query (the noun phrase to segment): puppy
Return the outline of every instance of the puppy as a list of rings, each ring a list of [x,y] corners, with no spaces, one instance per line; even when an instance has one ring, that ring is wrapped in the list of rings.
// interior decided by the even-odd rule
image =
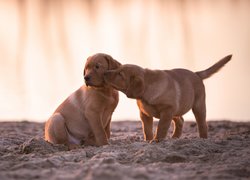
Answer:
[[[109,86],[104,83],[103,75],[105,71],[118,68],[121,64],[108,55],[99,53],[89,57],[86,62],[84,70],[84,78],[87,86],[83,85],[73,93],[57,108],[53,114],[47,121],[45,125],[45,140],[55,144],[65,144],[71,149],[76,147],[82,144],[99,146],[108,144],[108,139],[110,136],[110,123],[112,114],[118,103],[118,91]]]
[[[104,78],[105,82],[112,87],[122,92],[128,96],[126,97],[137,99],[137,104],[139,108],[142,122],[145,140],[152,140],[156,142],[163,140],[166,136],[172,119],[174,120],[175,126],[173,137],[180,137],[182,132],[183,120],[182,116],[191,109],[195,116],[198,127],[200,138],[207,138],[206,110],[205,95],[205,88],[202,80],[207,78],[218,71],[231,59],[232,55],[230,55],[225,57],[209,68],[203,71],[194,72],[184,69],[162,70],[156,70],[144,69],[135,65],[123,65],[115,70],[110,70],[105,73]],[[160,119],[158,125],[154,138],[153,136],[153,117]]]

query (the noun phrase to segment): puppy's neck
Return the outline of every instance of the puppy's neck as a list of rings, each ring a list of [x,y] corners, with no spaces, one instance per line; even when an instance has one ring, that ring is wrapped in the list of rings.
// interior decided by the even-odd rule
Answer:
[[[110,95],[108,94],[113,94],[113,91],[116,89],[113,89],[113,88],[109,86],[97,87],[92,86],[88,86],[86,87],[90,90],[93,90],[104,93],[105,94]]]

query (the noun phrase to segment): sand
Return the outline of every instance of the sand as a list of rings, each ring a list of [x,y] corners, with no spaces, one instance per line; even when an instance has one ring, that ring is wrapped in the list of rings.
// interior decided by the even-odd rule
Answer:
[[[208,122],[209,128],[209,138],[204,140],[197,137],[197,128],[195,122],[185,122],[182,137],[178,139],[165,138],[167,139],[157,144],[150,144],[143,141],[143,136],[140,121],[112,122],[112,131],[110,144],[102,147],[87,146],[77,149],[69,151],[62,145],[53,145],[43,140],[43,123],[38,123],[25,121],[23,122],[0,122],[0,180],[11,179],[81,179],[124,180],[135,179],[139,180],[150,179],[158,180],[163,179],[244,179],[250,179],[250,122],[241,122],[219,121]],[[167,136],[170,137],[172,129]]]

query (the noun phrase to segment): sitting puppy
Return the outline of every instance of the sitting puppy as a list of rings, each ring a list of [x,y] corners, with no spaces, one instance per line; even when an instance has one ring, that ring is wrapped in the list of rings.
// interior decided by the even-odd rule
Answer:
[[[108,55],[104,54],[95,54],[87,59],[84,70],[84,78],[87,86],[83,85],[66,99],[55,111],[45,124],[45,140],[57,144],[65,144],[71,149],[77,147],[82,144],[102,146],[101,145],[109,144],[107,139],[110,137],[110,123],[112,114],[118,103],[118,92],[104,83],[103,75],[105,71],[118,68],[121,64]]]
[[[203,80],[215,73],[227,63],[231,59],[232,55],[230,55],[225,57],[211,67],[204,71],[194,72],[184,69],[162,70],[156,70],[144,69],[135,65],[123,65],[118,68],[119,69],[107,71],[104,75],[104,79],[107,84],[116,89],[125,93],[127,97],[137,99],[137,104],[140,111],[140,116],[142,121],[145,140],[152,140],[157,142],[165,138],[172,119],[175,121],[175,129],[172,137],[180,137],[182,130],[183,120],[182,116],[191,109],[194,114],[198,125],[199,135],[202,138],[207,138],[206,110],[205,95],[205,88],[203,82]],[[153,138],[153,117],[160,118],[155,136]]]

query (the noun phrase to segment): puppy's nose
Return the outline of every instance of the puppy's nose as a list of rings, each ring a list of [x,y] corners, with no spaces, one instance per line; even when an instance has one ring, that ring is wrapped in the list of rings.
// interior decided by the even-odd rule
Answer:
[[[86,82],[90,80],[90,76],[86,75],[88,76],[85,76],[84,78]]]

